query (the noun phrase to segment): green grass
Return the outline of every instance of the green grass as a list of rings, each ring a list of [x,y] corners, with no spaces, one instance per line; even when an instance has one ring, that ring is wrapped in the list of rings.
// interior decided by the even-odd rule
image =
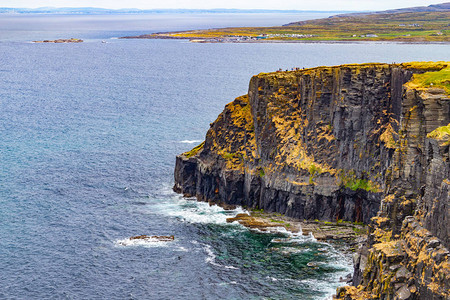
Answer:
[[[227,160],[230,160],[234,158],[235,154],[234,153],[230,153],[226,152],[223,154],[223,158]]]
[[[435,87],[444,89],[447,94],[450,94],[450,66],[447,67],[439,71],[430,72],[426,72],[422,74],[416,74],[410,84],[414,86],[427,88],[431,87]]]
[[[443,141],[443,145],[450,145],[450,124],[446,125],[448,126],[443,126],[436,129],[428,134],[427,137],[430,138],[436,139],[442,141]]]
[[[355,180],[351,180],[345,184],[345,187],[349,188],[354,191],[358,190],[359,189],[365,190],[371,192],[377,192],[371,184],[369,180],[363,179],[353,179]]]
[[[204,145],[204,142],[202,142],[202,143],[195,147],[191,150],[182,154],[188,158],[189,158],[196,155],[199,151],[203,149]]]
[[[314,184],[314,179],[317,174],[319,174],[323,173],[323,171],[320,167],[315,165],[316,164],[311,164],[309,168],[310,177],[309,178],[309,184]]]
[[[281,220],[271,219],[270,220],[271,222],[276,223],[284,224],[285,222]]]
[[[259,175],[260,177],[264,177],[265,175],[264,167],[263,169],[262,167],[259,171]]]

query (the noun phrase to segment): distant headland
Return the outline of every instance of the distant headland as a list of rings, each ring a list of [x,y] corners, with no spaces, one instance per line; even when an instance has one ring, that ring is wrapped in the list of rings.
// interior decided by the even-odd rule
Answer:
[[[166,32],[124,37],[122,38],[155,39],[188,39],[193,42],[210,42],[214,43],[223,42],[239,43],[258,42],[342,42],[369,41],[385,41],[419,43],[450,42],[450,2],[434,5],[376,12],[344,14],[335,15],[328,18],[301,21],[273,27],[241,27],[183,31],[179,32]]]

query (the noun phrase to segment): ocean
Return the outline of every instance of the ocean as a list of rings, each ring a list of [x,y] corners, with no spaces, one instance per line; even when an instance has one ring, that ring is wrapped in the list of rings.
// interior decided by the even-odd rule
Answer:
[[[180,196],[172,191],[175,156],[194,147],[204,139],[207,129],[228,102],[246,93],[251,75],[281,69],[350,63],[449,60],[450,45],[441,44],[356,43],[352,44],[326,43],[203,44],[177,40],[123,40],[116,37],[170,30],[231,26],[283,24],[311,17],[311,15],[209,15],[184,15],[88,16],[0,15],[0,299],[327,299],[342,283],[338,280],[352,271],[351,257],[340,252],[331,244],[318,242],[311,236],[294,235],[282,231],[267,233],[251,231],[237,224],[227,224],[225,219],[245,210],[241,208],[230,211]],[[175,241],[151,243],[127,239],[141,234],[152,235],[174,235]],[[85,39],[83,44],[33,44],[34,40],[72,37]],[[308,262],[314,262],[317,267],[308,267]]]

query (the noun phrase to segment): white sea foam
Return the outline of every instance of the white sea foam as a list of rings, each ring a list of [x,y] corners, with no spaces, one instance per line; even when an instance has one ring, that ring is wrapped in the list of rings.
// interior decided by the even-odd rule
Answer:
[[[186,248],[182,246],[178,246],[180,247],[176,247],[174,250],[176,251],[186,252],[190,251]]]
[[[185,222],[193,223],[214,224],[227,224],[226,219],[231,217],[238,213],[242,213],[246,212],[241,207],[234,210],[228,211],[216,205],[212,205],[212,206],[205,202],[200,202],[183,198],[180,197],[163,203],[159,203],[157,211],[168,216],[175,217]]]
[[[272,239],[271,243],[287,244],[287,246],[276,249],[282,253],[289,255],[293,253],[298,253],[310,251],[312,250],[308,248],[300,249],[295,246],[296,245],[308,242],[309,243],[317,243],[322,246],[318,249],[322,253],[326,252],[327,262],[314,262],[314,266],[328,266],[336,269],[340,269],[340,271],[325,275],[326,277],[319,279],[306,279],[274,278],[267,278],[273,281],[294,281],[300,285],[306,285],[310,289],[326,294],[317,298],[319,300],[332,299],[332,295],[336,294],[336,289],[346,284],[339,279],[344,277],[353,271],[350,257],[337,250],[334,246],[328,243],[317,241],[312,234],[304,236],[300,233],[294,233],[286,232],[287,238],[276,238]],[[288,247],[290,243],[293,247]]]
[[[272,239],[271,243],[288,243],[299,244],[307,242],[317,242],[317,241],[312,234],[304,235],[303,235],[301,231],[299,232],[292,232],[288,230],[284,227],[272,227],[265,231],[259,231],[263,233],[265,232],[282,234],[286,236],[285,238],[276,238]]]
[[[156,239],[158,238],[154,238],[148,237],[150,238],[142,239],[132,239],[128,238],[115,241],[115,245],[121,247],[119,246],[126,247],[132,246],[153,247],[166,247],[170,244],[168,243],[174,243],[171,241],[163,241]]]
[[[280,251],[283,254],[288,255],[292,254],[296,254],[308,252],[311,250],[309,249],[300,249],[293,247],[283,247],[276,250]]]
[[[327,253],[328,261],[321,264],[332,267],[337,269],[341,269],[341,271],[330,274],[328,278],[324,280],[320,281],[313,279],[308,279],[303,281],[309,284],[310,287],[320,291],[326,292],[326,296],[322,297],[321,300],[331,300],[333,295],[336,293],[336,289],[340,286],[342,286],[346,284],[339,279],[347,277],[346,275],[353,272],[351,257],[345,255],[330,244],[326,243],[320,243],[327,247]]]
[[[200,143],[203,141],[201,140],[183,140],[179,142],[182,143],[186,143],[191,144],[196,143]]]
[[[239,213],[248,213],[243,208],[239,207],[233,210],[226,210],[219,206],[215,205],[210,205],[209,203],[197,201],[196,198],[186,198],[173,192],[170,186],[164,186],[160,192],[166,200],[154,203],[153,208],[149,208],[152,212],[156,212],[181,219],[183,221],[191,223],[216,224],[227,224],[226,219],[234,216]]]
[[[207,255],[207,256],[204,261],[212,265],[227,269],[234,269],[238,270],[239,268],[232,266],[222,265],[216,262],[216,256],[213,251],[211,246],[206,244],[203,244],[204,247],[203,248],[205,251]]]
[[[265,231],[255,230],[264,233],[278,233],[286,236],[282,238],[275,238],[271,241],[274,243],[292,244],[292,248],[287,245],[279,250],[287,254],[308,251],[310,249],[298,249],[297,245],[305,243],[318,243],[323,244],[319,252],[326,252],[329,259],[327,263],[319,263],[343,270],[329,275],[321,280],[308,280],[286,279],[290,281],[293,280],[300,284],[305,284],[318,291],[326,293],[326,299],[330,299],[331,295],[335,294],[336,288],[343,285],[339,280],[340,277],[344,277],[352,271],[351,264],[346,256],[341,253],[328,243],[318,242],[311,233],[307,235],[303,235],[301,231],[296,233],[290,232],[284,227],[269,228]],[[200,202],[193,198],[185,198],[172,192],[169,186],[162,190],[163,195],[172,195],[174,196],[165,198],[169,200],[156,203],[158,209],[151,211],[157,211],[166,215],[177,218],[185,222],[193,223],[216,224],[227,224],[226,219],[240,213],[249,213],[240,207],[231,211],[227,211],[216,205],[211,206],[205,202]],[[216,256],[211,245],[200,243],[196,241],[192,241],[192,245],[200,245],[206,255],[205,262],[211,265],[225,269],[240,269],[233,266],[222,265],[216,261]],[[249,230],[236,222],[229,224],[235,226],[237,230]],[[281,278],[271,278],[272,281],[281,281],[285,279]],[[317,299],[324,299],[325,296],[323,296]]]
[[[299,280],[299,284],[305,285],[311,290],[315,290],[319,292],[325,293],[325,295],[317,299],[324,300],[331,300],[332,296],[336,294],[336,289],[340,286],[342,286],[346,284],[341,282],[336,282],[325,280],[309,279]]]
[[[319,293],[325,293],[325,295],[315,298],[318,300],[332,300],[332,296],[336,294],[336,289],[340,286],[346,285],[344,283],[336,281],[338,280],[333,280],[333,278],[311,279],[303,279],[283,278],[279,278],[268,276],[265,278],[273,282],[278,282],[276,281],[285,282],[291,282],[298,286],[303,286],[308,288],[308,290],[315,291]]]

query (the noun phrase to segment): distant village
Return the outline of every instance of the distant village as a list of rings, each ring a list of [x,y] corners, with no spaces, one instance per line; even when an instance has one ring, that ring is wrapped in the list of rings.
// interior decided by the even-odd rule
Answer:
[[[251,42],[255,42],[267,40],[273,41],[274,40],[280,40],[287,39],[285,40],[294,39],[298,39],[318,37],[320,35],[308,34],[262,34],[258,36],[230,36],[224,37],[202,38],[196,38],[190,40],[191,42],[204,43],[228,43]],[[369,34],[357,35],[355,34],[350,37],[371,38],[375,38],[379,36],[375,34]]]

